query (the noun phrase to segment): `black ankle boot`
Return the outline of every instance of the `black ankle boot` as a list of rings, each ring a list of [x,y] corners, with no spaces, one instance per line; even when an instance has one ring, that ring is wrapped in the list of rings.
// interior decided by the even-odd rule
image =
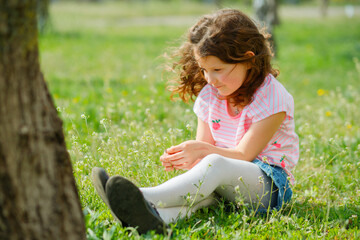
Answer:
[[[155,230],[156,233],[162,234],[166,233],[166,225],[159,215],[156,209],[152,204],[145,200],[139,188],[135,186],[132,182],[120,176],[114,176],[109,179],[106,184],[106,195],[109,202],[110,207],[112,211],[119,220],[126,226],[137,228],[137,230],[140,234],[145,233],[151,230]]]

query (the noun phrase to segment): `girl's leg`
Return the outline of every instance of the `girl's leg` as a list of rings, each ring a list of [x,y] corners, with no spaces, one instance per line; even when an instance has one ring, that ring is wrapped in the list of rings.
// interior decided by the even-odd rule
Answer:
[[[191,206],[181,206],[162,208],[157,208],[157,210],[160,216],[165,223],[168,224],[172,222],[176,222],[179,219],[181,219],[185,217],[188,217],[193,213],[199,209],[205,207],[207,207],[216,203],[216,199],[215,195],[212,194],[207,198]]]
[[[274,205],[275,197],[270,194],[273,185],[271,180],[257,165],[250,162],[227,158],[221,156],[216,154],[211,154],[206,157],[190,170],[181,175],[177,176],[158,186],[147,188],[141,188],[142,193],[147,200],[153,203],[159,208],[176,207],[189,206],[197,203],[209,197],[215,191],[229,200],[234,201],[239,197],[243,197],[244,202],[259,205],[266,208],[270,205]]]

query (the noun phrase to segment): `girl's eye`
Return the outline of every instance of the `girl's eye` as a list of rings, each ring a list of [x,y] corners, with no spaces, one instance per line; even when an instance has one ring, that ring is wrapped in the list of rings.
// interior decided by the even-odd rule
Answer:
[[[215,72],[217,72],[221,71],[221,69],[214,69]]]

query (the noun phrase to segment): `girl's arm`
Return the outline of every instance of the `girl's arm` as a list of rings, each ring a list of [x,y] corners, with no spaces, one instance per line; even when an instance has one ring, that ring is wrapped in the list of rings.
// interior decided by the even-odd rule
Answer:
[[[258,122],[252,124],[249,129],[243,137],[242,139],[235,149],[223,149],[226,153],[226,157],[228,157],[248,161],[252,161],[259,155],[269,142],[284,120],[286,115],[286,112],[281,112],[270,116]],[[213,153],[218,153],[217,151]]]
[[[211,131],[209,125],[203,121],[199,118],[198,117],[197,131],[196,136],[196,140],[199,141],[205,142],[210,144],[213,145],[215,144],[215,142],[211,133]]]
[[[235,149],[223,148],[214,146],[214,141],[211,135],[209,125],[199,119],[196,140],[192,140],[184,142],[176,146],[170,147],[162,157],[162,161],[164,161],[171,163],[172,167],[176,169],[188,169],[194,166],[199,160],[208,155],[214,153],[230,158],[248,161],[252,161],[266,146],[280,126],[286,116],[285,112],[280,112],[258,122],[252,124],[244,136]]]

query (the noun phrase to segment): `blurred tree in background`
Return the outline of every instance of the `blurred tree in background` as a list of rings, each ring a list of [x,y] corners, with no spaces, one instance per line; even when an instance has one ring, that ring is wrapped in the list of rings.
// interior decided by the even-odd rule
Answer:
[[[49,24],[49,8],[50,0],[36,0],[37,8],[37,18],[38,28],[40,32],[43,32],[48,24]]]
[[[327,11],[329,3],[329,0],[321,0],[320,9],[322,17],[326,17],[327,15]]]
[[[274,54],[276,55],[277,49],[277,45],[275,40],[274,31],[274,27],[280,23],[279,21],[278,12],[278,0],[254,0],[254,3],[253,3],[255,14],[257,18],[260,22],[261,23],[265,24],[266,29],[269,34],[271,34],[270,43],[272,46]]]

